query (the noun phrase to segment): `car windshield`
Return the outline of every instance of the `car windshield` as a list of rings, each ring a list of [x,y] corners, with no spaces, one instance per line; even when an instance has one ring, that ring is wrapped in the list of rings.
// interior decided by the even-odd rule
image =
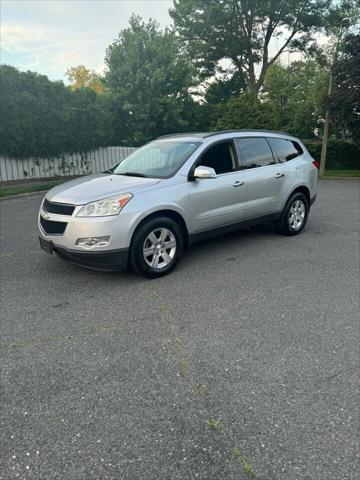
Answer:
[[[183,164],[201,143],[197,142],[190,142],[182,141],[159,140],[150,143],[142,147],[131,154],[110,170],[113,174],[144,177],[166,178],[173,175]]]

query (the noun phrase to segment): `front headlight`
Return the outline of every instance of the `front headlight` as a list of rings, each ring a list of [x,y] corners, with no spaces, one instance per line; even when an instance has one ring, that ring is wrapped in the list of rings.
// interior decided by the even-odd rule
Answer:
[[[81,208],[77,214],[78,217],[91,217],[110,216],[117,215],[133,196],[130,192],[125,194],[112,197],[89,203],[81,207]]]

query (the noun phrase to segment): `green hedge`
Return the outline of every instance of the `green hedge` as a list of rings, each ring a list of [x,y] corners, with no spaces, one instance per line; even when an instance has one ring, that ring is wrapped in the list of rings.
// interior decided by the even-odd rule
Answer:
[[[327,154],[326,169],[360,169],[360,147],[352,143],[340,140],[333,140],[329,141]],[[312,156],[316,159],[320,161],[322,144],[317,141],[305,141],[304,143]]]
[[[114,144],[115,135],[111,96],[100,95],[88,88],[83,88],[73,91],[59,81],[50,81],[46,76],[31,72],[20,72],[16,68],[6,65],[0,65],[0,83],[1,87],[0,104],[0,109],[3,113],[0,117],[0,154],[18,158],[46,158],[57,157],[67,153],[84,152],[103,146]],[[119,133],[117,138],[122,138]]]

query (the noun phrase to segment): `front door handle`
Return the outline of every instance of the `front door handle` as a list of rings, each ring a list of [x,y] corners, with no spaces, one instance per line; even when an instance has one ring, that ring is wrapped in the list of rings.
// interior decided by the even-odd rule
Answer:
[[[285,176],[285,174],[283,173],[277,173],[275,176],[275,178],[280,178]]]
[[[243,185],[246,183],[243,181],[235,181],[233,185],[233,187],[238,187]]]

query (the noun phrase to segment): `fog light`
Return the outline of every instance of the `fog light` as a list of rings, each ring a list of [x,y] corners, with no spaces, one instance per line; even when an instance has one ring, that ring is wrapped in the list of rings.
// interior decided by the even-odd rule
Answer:
[[[100,237],[91,237],[81,238],[77,239],[76,244],[77,245],[86,248],[90,248],[96,246],[108,246],[110,242],[110,236],[104,236]]]

